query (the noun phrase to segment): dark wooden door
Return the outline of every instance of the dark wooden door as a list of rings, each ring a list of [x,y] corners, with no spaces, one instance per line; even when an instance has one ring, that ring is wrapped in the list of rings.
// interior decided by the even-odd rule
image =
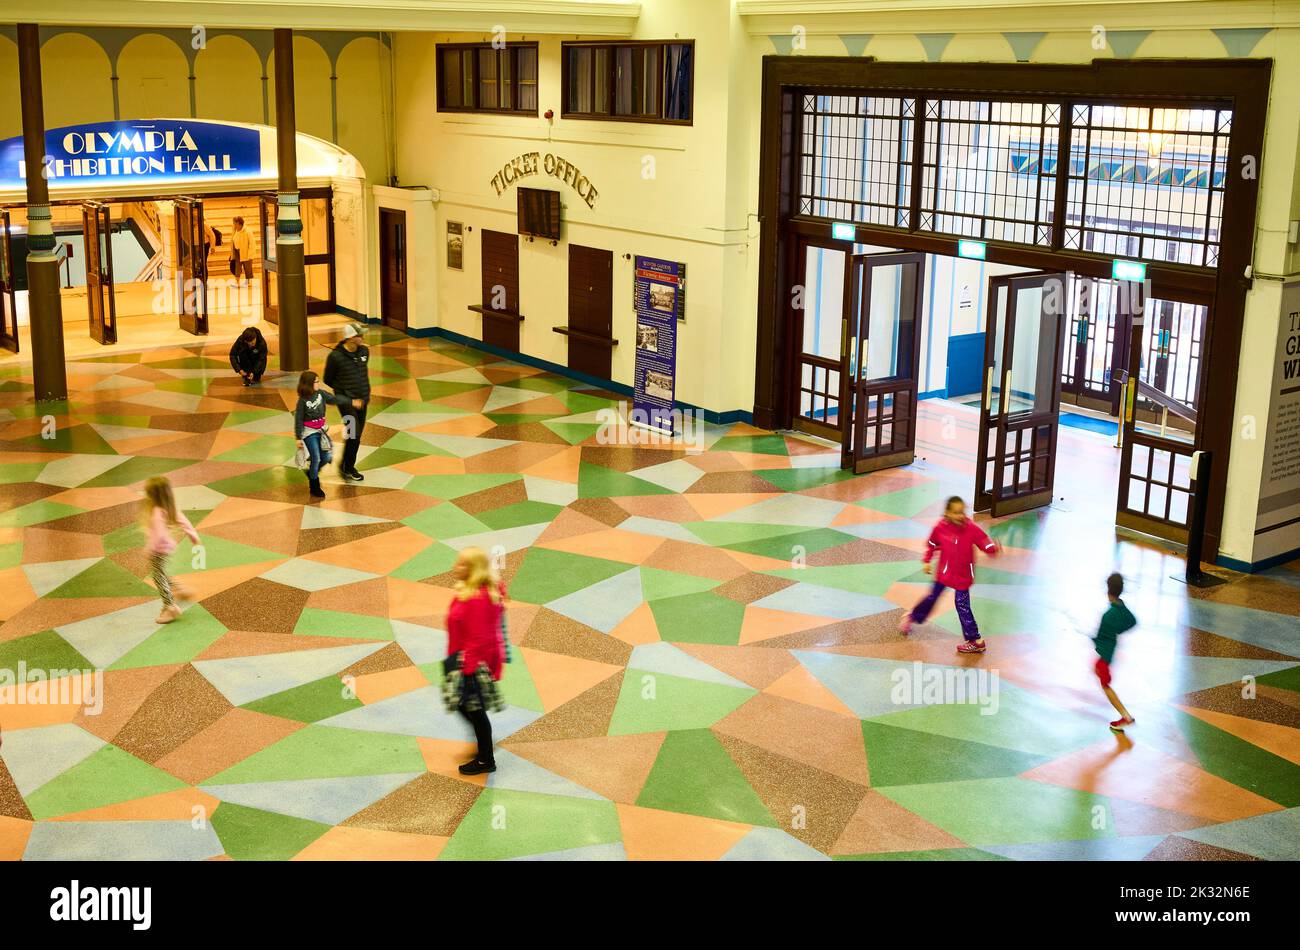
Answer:
[[[925,254],[904,252],[850,256],[842,294],[843,316],[851,346],[848,373],[843,376],[842,403],[849,407],[850,437],[842,443],[843,464],[859,474],[912,463],[915,453]]]
[[[612,348],[616,343],[612,336],[612,251],[571,244],[569,252],[568,283],[569,287],[568,316],[568,365],[570,369],[601,379],[610,379],[612,375]]]
[[[86,256],[87,297],[90,332],[92,338],[102,344],[116,344],[115,299],[112,264],[111,225],[108,206],[96,202],[87,202],[82,206],[84,243]]]
[[[406,229],[406,213],[400,210],[380,209],[381,318],[384,325],[403,331],[408,328],[408,295]]]
[[[990,327],[986,336],[985,381],[980,420],[975,499],[976,511],[991,509],[994,518],[1046,505],[1052,501],[1059,420],[1067,274],[1040,273],[991,278],[989,283]]]
[[[520,350],[520,322],[523,318],[519,311],[518,264],[518,234],[482,230],[482,305],[476,309],[482,313],[483,323],[482,342],[516,353]]]
[[[15,352],[19,352],[19,342],[12,256],[10,238],[10,216],[7,210],[0,209],[0,348]]]

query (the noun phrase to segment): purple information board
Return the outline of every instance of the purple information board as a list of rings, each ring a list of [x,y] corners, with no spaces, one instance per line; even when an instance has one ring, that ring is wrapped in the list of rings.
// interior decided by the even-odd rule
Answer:
[[[685,264],[638,256],[635,260],[634,283],[634,304],[636,316],[635,386],[631,424],[644,426],[668,434],[675,433],[674,412],[677,319],[684,313]]]

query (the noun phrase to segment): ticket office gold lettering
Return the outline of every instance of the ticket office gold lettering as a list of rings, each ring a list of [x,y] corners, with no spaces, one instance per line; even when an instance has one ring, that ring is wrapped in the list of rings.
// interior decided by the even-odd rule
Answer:
[[[509,186],[524,178],[536,175],[541,171],[570,185],[590,208],[594,208],[594,203],[598,193],[591,181],[576,166],[559,156],[549,153],[532,152],[517,156],[501,168],[490,182],[498,195],[502,195]]]

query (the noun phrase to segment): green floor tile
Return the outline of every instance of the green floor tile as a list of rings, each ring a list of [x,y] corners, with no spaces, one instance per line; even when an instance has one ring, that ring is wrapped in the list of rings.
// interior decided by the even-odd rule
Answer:
[[[732,599],[705,592],[655,600],[650,604],[661,639],[665,641],[727,645],[738,645],[744,614],[744,605]]]
[[[756,695],[756,690],[712,683],[664,674],[629,669],[625,675],[608,732],[609,736],[672,730],[708,728]]]
[[[536,712],[540,714],[545,711],[531,674],[521,651],[517,647],[512,650],[513,656],[511,661],[505,665],[500,687],[506,702],[510,705]],[[437,682],[441,682],[440,674]]]
[[[644,567],[639,568],[644,600],[651,601],[708,591],[718,587],[721,582],[708,578],[673,571]]]
[[[917,573],[915,561],[901,561],[870,564],[816,566],[768,571],[764,573],[794,581],[858,593],[883,596],[893,584]]]
[[[59,425],[53,434],[53,438],[47,439],[38,434],[21,439],[19,442],[39,452],[67,454],[101,454],[114,455],[119,454],[91,426],[82,424],[71,426]]]
[[[515,504],[484,511],[478,516],[480,520],[494,530],[499,530],[526,525],[551,522],[563,510],[562,506],[529,500]]]
[[[364,705],[355,697],[346,695],[345,684],[338,676],[329,676],[246,704],[241,708],[306,723],[313,723]]]
[[[450,502],[442,502],[402,519],[401,523],[435,539],[453,538],[479,534],[488,531],[487,525]]]
[[[147,597],[155,594],[156,589],[108,558],[103,558],[44,596],[52,598],[121,597]]]
[[[1023,844],[1050,841],[1071,841],[1115,836],[1111,821],[1097,829],[1096,810],[1108,808],[1107,798],[1091,793],[1016,777],[1000,778],[881,788],[880,793],[969,845]]]
[[[760,826],[777,827],[777,823],[741,771],[709,729],[694,729],[668,732],[636,803],[640,806]]]
[[[974,848],[955,848],[919,851],[884,852],[853,855],[836,855],[832,860],[845,861],[1007,861],[1012,859]]]
[[[993,598],[984,598],[972,594],[971,607],[982,637],[995,637],[1007,634],[1029,634],[1052,633],[1059,625],[1059,620],[1044,611]],[[962,634],[961,625],[955,609],[951,606],[940,615],[931,617],[929,622],[957,634]],[[979,588],[980,567],[976,567],[977,579],[972,591],[977,592]]]
[[[215,461],[271,465],[282,463],[294,457],[296,446],[295,440],[289,436],[267,435],[254,439],[246,444],[222,453],[214,457]]]
[[[113,670],[129,669],[190,662],[227,633],[227,628],[200,604],[194,604],[184,608],[181,619],[160,627],[157,632],[113,663],[109,668]]]
[[[790,561],[797,555],[811,555],[827,549],[858,540],[854,536],[828,528],[806,529],[761,539],[733,543],[725,545],[729,549]]]
[[[711,447],[713,451],[734,451],[753,454],[762,454],[780,456],[788,456],[789,450],[783,437],[773,434],[767,435],[746,435],[726,436],[720,439]]]
[[[1196,717],[1175,709],[1172,713],[1181,732],[1204,770],[1237,786],[1289,808],[1300,806],[1300,766],[1288,760],[1243,740]]]
[[[819,487],[855,477],[851,471],[843,470],[834,465],[824,467],[757,470],[754,474],[784,491],[797,492]]]
[[[332,826],[312,821],[224,802],[210,816],[213,828],[227,855],[237,860],[285,861],[293,857],[330,830]]]
[[[601,424],[595,423],[570,423],[554,420],[549,420],[542,423],[557,435],[564,439],[571,445],[576,445],[594,436],[601,429]]]
[[[394,640],[394,633],[389,618],[306,607],[300,615],[294,630],[295,634],[378,640]]]
[[[37,821],[160,794],[185,787],[185,783],[165,772],[112,745],[106,745],[25,797],[29,809]]]
[[[0,527],[27,527],[56,520],[73,515],[82,513],[83,509],[42,499],[10,510],[0,515]]]
[[[122,487],[132,485],[158,475],[163,475],[195,463],[193,461],[137,456],[84,483],[82,488]]]
[[[94,664],[52,629],[41,632],[0,642],[0,671],[8,671],[17,681],[20,662],[28,669],[45,671],[47,675],[52,671],[63,670],[87,671],[95,668]]]
[[[529,549],[510,586],[509,592],[511,599],[528,603],[543,604],[583,589],[629,569],[626,563],[534,547]]]
[[[438,860],[498,860],[567,850],[621,841],[622,832],[615,805],[610,802],[573,797],[489,788],[481,793],[440,855]]]
[[[669,494],[673,493],[670,489],[618,471],[589,463],[584,462],[580,464],[578,490],[579,498],[601,498]]]
[[[421,395],[421,399],[427,402],[434,402],[439,399],[482,388],[481,384],[457,382],[427,379],[417,379],[417,386]]]
[[[300,779],[425,772],[427,768],[416,737],[316,725],[309,725],[204,781],[203,785],[237,784]]]
[[[914,518],[927,508],[946,497],[942,489],[934,484],[927,484],[878,495],[855,503],[862,507],[904,518]]]
[[[505,473],[493,473],[489,474],[467,474],[427,475],[413,477],[406,487],[407,491],[413,491],[427,496],[445,499],[452,499],[506,484],[520,479],[519,474]]]
[[[897,728],[880,721],[864,721],[862,725],[872,784],[875,788],[1011,776],[1017,775],[1047,761],[1049,757],[907,729]]]

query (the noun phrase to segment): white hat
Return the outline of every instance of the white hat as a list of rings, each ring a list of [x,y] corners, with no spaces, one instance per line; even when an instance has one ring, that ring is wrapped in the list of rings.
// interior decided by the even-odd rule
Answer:
[[[353,324],[347,324],[343,331],[343,339],[345,340],[352,337],[360,337],[362,334],[360,330]]]

